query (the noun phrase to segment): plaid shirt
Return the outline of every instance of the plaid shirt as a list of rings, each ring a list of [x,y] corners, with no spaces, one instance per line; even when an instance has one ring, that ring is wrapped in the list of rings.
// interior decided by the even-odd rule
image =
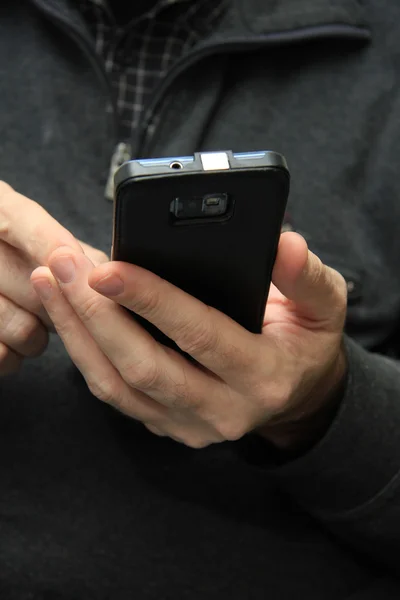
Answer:
[[[196,43],[209,35],[224,12],[227,0],[159,0],[151,5],[151,9],[135,18],[123,28],[117,23],[107,4],[107,0],[78,0],[79,8],[94,37],[97,54],[101,57],[115,94],[121,129],[126,140],[130,140],[139,124],[149,100],[159,82],[177,61],[191,49]]]

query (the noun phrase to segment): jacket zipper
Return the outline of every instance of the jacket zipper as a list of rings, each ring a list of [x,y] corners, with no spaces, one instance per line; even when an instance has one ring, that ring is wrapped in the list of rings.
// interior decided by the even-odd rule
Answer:
[[[50,6],[42,4],[39,0],[31,0],[37,8],[43,14],[54,24],[62,29],[82,51],[88,60],[98,77],[101,81],[109,99],[111,104],[113,116],[113,124],[114,136],[117,142],[120,138],[119,134],[120,128],[117,110],[116,99],[112,89],[107,75],[103,65],[96,55],[87,39],[78,31],[61,15],[54,11]]]
[[[122,164],[128,161],[132,158],[132,147],[130,143],[124,142],[119,142],[116,146],[113,153],[111,158],[108,176],[105,189],[105,198],[108,200],[113,201],[114,195],[114,177],[116,172]]]
[[[112,124],[114,139],[114,149],[111,158],[104,193],[106,199],[112,201],[114,193],[113,187],[114,177],[116,172],[121,165],[132,157],[132,151],[130,142],[123,139],[119,122],[116,99],[104,67],[89,43],[71,24],[49,6],[45,6],[36,0],[33,0],[34,5],[53,23],[58,26],[76,43],[88,60],[98,77],[102,83],[111,104],[112,114]]]

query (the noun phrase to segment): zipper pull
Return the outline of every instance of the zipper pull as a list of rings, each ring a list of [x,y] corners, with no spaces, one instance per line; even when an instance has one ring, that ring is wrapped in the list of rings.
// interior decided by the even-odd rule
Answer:
[[[119,142],[116,146],[111,158],[109,172],[107,181],[105,189],[105,198],[110,201],[113,201],[114,195],[114,177],[116,172],[120,166],[131,159],[132,152],[131,145],[124,142]]]

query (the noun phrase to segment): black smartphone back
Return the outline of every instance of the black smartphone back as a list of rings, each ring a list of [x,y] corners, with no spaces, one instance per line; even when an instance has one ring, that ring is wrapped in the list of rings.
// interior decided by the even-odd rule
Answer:
[[[155,161],[132,161],[121,167],[116,177],[113,248],[112,259],[136,264],[153,272],[207,304],[225,313],[251,332],[257,333],[261,331],[264,310],[289,190],[289,175],[284,158],[274,153],[239,154],[225,153],[227,161],[215,161],[204,159],[205,155]],[[141,321],[161,342],[167,343],[165,337],[148,324]]]

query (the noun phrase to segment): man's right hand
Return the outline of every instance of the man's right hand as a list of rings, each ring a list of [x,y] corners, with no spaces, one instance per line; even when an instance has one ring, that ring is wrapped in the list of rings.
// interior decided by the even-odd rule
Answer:
[[[48,340],[48,330],[53,328],[51,322],[30,282],[30,275],[37,266],[47,264],[47,257],[59,246],[69,246],[82,251],[90,257],[93,262],[99,264],[108,260],[106,254],[79,241],[53,218],[38,204],[19,194],[4,182],[0,182],[0,377],[14,373],[19,369],[24,358],[40,356],[46,348]]]

